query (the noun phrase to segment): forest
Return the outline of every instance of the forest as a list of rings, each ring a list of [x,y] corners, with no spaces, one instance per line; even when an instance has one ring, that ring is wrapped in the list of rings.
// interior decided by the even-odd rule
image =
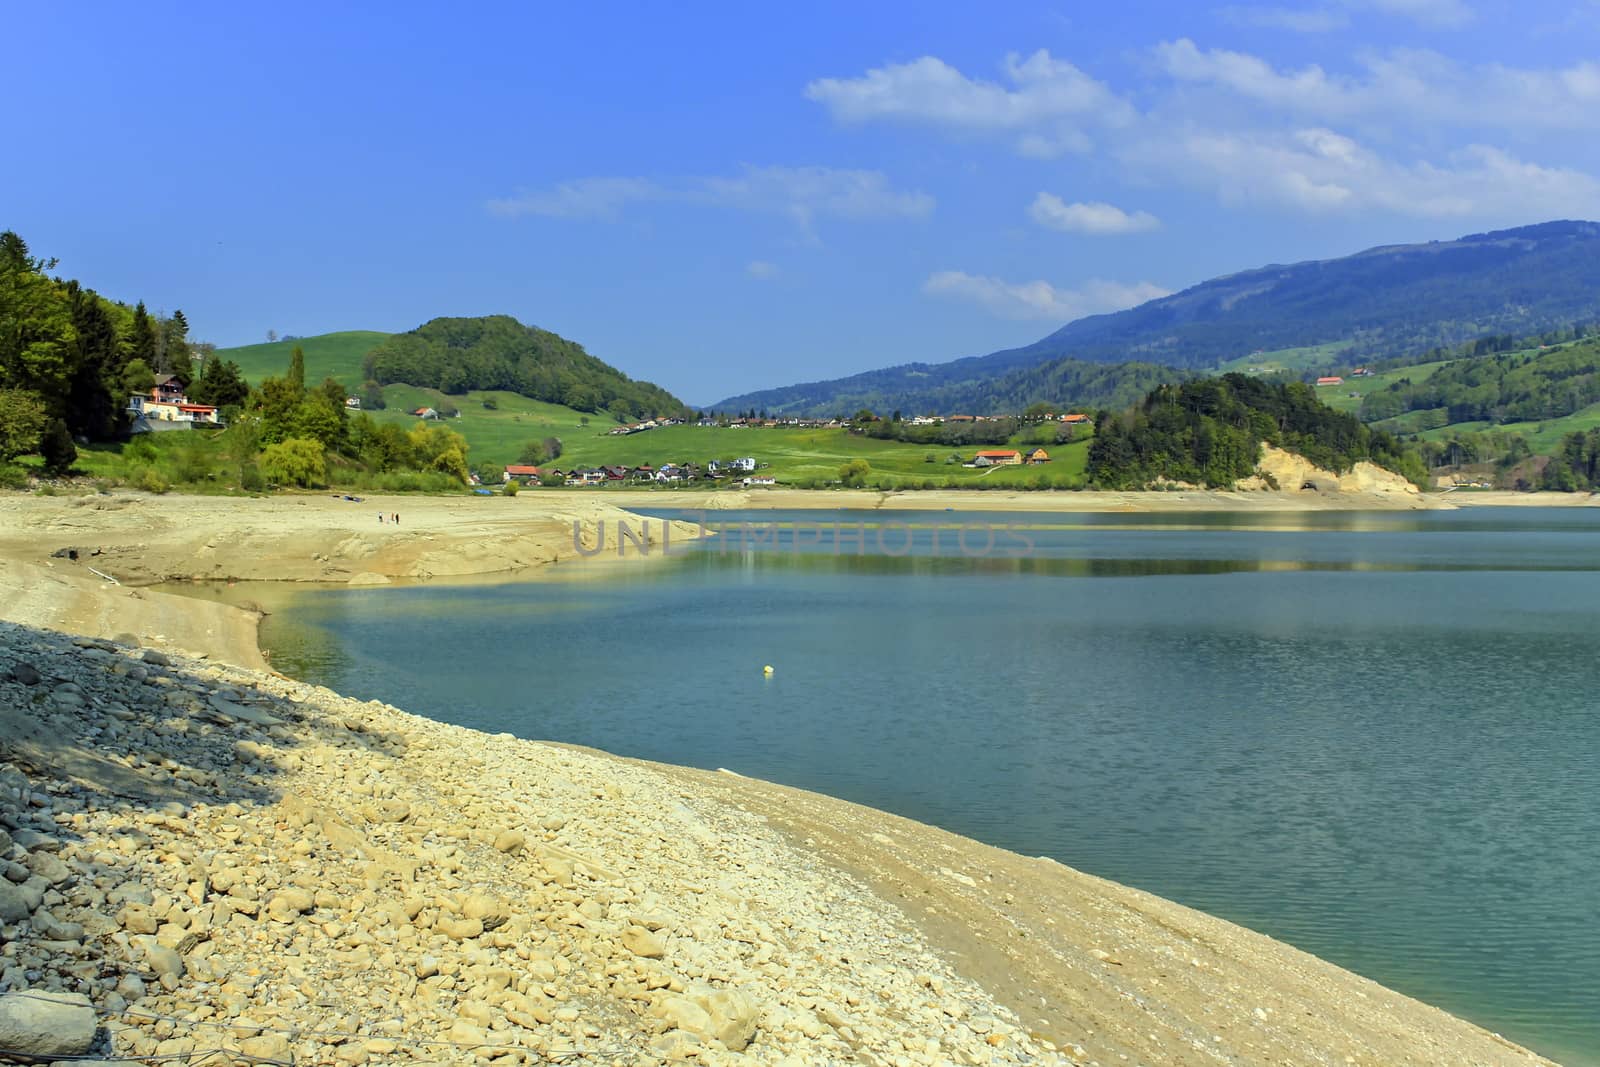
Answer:
[[[670,393],[650,383],[634,380],[586,352],[581,345],[536,327],[526,326],[509,316],[499,315],[476,318],[436,318],[407,333],[392,336],[368,353],[365,363],[366,378],[380,385],[401,382],[457,395],[473,390],[505,390],[587,412],[604,412],[623,422],[647,416],[686,413],[687,407]]]
[[[1389,434],[1366,427],[1355,416],[1332,410],[1318,400],[1312,387],[1298,382],[1269,382],[1239,373],[1158,387],[1140,404],[1121,413],[1103,412],[1096,417],[1096,432],[1088,453],[1089,485],[1104,489],[1137,489],[1164,482],[1179,482],[1225,488],[1253,473],[1264,442],[1295,452],[1322,468],[1347,472],[1357,461],[1368,460],[1421,484],[1426,474],[1419,455]]]

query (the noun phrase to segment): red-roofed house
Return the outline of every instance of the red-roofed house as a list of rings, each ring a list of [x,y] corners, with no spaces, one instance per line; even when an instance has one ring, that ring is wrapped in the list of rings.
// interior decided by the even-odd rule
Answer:
[[[1339,376],[1324,376],[1319,378],[1315,381],[1317,386],[1334,386],[1342,384],[1343,378]]]
[[[1013,449],[1005,450],[982,450],[977,453],[973,462],[974,466],[984,467],[1022,464],[1023,460],[1021,453]]]
[[[542,472],[538,466],[526,465],[507,465],[504,469],[503,482],[509,482],[515,478],[538,478]]]

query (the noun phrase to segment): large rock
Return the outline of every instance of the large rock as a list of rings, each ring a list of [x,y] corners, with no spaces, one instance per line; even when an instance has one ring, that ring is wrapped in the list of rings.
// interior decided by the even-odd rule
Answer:
[[[732,1051],[741,1051],[748,1045],[755,1032],[759,1011],[754,1000],[739,990],[721,989],[710,993],[700,1000],[710,1018],[710,1024],[706,1033]]]
[[[0,923],[10,924],[24,920],[30,916],[32,909],[28,906],[29,896],[21,887],[7,880],[0,879]]]
[[[16,1058],[50,1059],[85,1055],[93,1045],[97,1026],[95,1012],[88,998],[81,994],[24,991],[0,995],[0,1047]]]

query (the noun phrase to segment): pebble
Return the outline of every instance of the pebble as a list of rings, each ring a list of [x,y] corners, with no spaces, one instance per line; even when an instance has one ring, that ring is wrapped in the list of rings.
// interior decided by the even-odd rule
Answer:
[[[0,798],[15,815],[0,831],[0,1021],[19,992],[49,992],[114,1043],[44,1055],[177,1059],[215,1045],[218,1035],[194,1022],[229,1022],[228,1046],[255,1060],[328,1063],[539,1062],[576,1050],[646,1049],[648,1059],[729,1067],[761,1063],[1068,1064],[976,986],[955,974],[893,907],[811,859],[755,815],[690,796],[649,768],[590,753],[448,726],[283,678],[120,642],[83,643],[0,623],[0,704],[30,706],[29,689],[52,676],[42,715],[95,767],[105,790],[31,776],[0,758]]]

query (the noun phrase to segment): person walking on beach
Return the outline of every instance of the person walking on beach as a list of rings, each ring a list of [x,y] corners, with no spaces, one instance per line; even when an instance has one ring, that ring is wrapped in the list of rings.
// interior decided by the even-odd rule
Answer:
[[[379,512],[379,521],[381,525],[385,522],[384,513]]]

